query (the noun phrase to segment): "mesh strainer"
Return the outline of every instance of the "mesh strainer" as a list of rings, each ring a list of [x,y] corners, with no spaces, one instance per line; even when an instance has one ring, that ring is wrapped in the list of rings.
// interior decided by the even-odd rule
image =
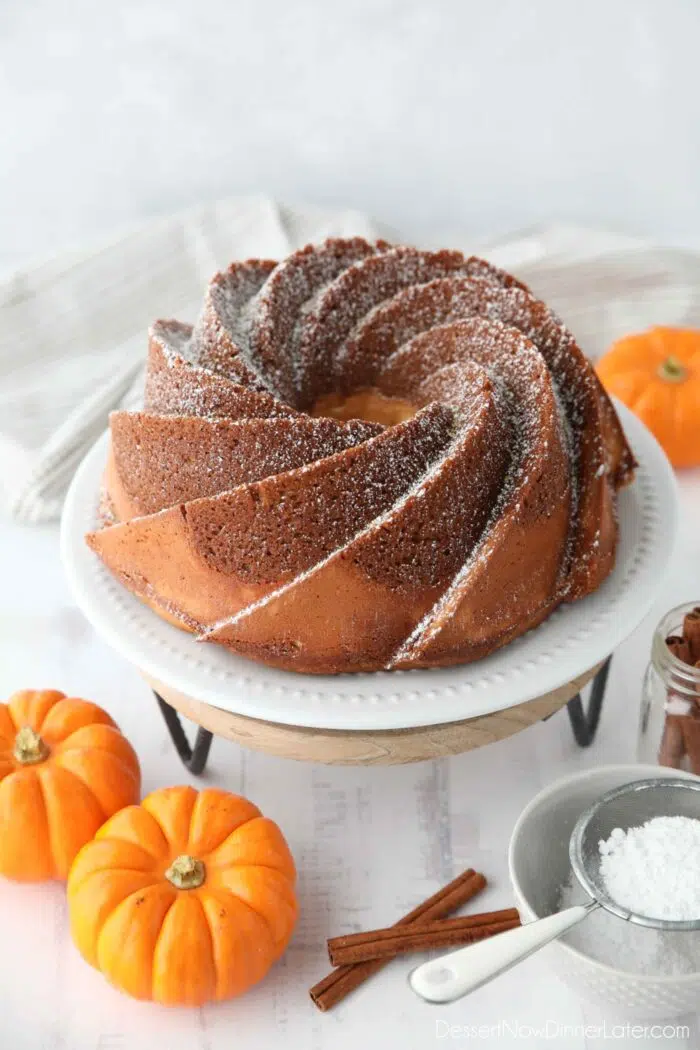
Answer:
[[[683,816],[700,820],[700,780],[653,778],[630,783],[606,793],[581,815],[573,831],[570,842],[570,858],[573,871],[592,899],[589,903],[573,907],[477,944],[453,952],[419,966],[408,977],[413,991],[427,1001],[437,1003],[451,1002],[482,986],[560,936],[585,919],[593,911],[601,906],[622,920],[665,931],[700,931],[700,915],[692,921],[676,921],[637,914],[621,906],[608,895],[600,873],[599,841],[608,839],[615,828],[630,829],[659,816]]]

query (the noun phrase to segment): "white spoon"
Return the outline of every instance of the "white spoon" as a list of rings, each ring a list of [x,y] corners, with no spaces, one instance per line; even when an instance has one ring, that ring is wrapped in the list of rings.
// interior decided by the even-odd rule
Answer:
[[[572,833],[569,850],[573,871],[591,898],[590,902],[529,923],[481,942],[447,954],[418,966],[409,974],[409,983],[414,992],[429,1003],[446,1003],[461,998],[492,980],[580,923],[592,912],[601,907],[627,921],[665,931],[696,931],[700,929],[700,918],[692,921],[672,921],[636,914],[620,906],[608,896],[600,874],[599,841],[608,839],[614,828],[630,829],[656,817],[678,815],[700,819],[700,781],[657,778],[634,782],[608,792],[581,815]]]

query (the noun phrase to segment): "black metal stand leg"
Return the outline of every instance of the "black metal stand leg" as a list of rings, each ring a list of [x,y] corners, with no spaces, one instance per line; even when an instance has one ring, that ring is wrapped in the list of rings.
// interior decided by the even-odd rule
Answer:
[[[178,754],[186,768],[194,775],[199,775],[204,771],[213,739],[213,733],[200,727],[197,732],[194,749],[190,745],[182,725],[178,712],[172,707],[154,690],[157,701]]]
[[[601,715],[611,661],[613,657],[609,657],[605,662],[594,678],[587,710],[584,710],[580,692],[569,701],[567,707],[569,717],[576,743],[583,748],[590,746],[595,738]]]

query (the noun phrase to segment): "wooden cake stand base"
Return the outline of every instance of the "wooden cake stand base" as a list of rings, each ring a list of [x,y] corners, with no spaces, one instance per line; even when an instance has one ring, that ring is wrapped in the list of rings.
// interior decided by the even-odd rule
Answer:
[[[366,765],[407,763],[459,754],[508,737],[550,716],[567,704],[575,737],[580,746],[588,746],[595,734],[602,704],[609,665],[609,659],[565,685],[536,699],[488,715],[445,724],[386,731],[353,731],[306,728],[274,723],[232,713],[194,699],[144,674],[155,693],[178,752],[191,773],[200,773],[204,770],[213,734],[231,740],[243,746],[285,758],[329,764]],[[200,727],[194,747],[190,746],[177,713],[185,716]],[[595,677],[588,713],[584,714],[579,693]]]

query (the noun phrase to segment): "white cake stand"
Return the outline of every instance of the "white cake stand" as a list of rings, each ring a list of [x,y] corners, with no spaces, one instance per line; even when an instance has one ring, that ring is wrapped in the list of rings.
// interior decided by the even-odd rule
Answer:
[[[330,762],[404,762],[460,752],[511,734],[551,714],[577,694],[646,615],[655,598],[674,546],[678,516],[675,480],[665,455],[649,432],[623,405],[617,408],[640,467],[634,484],[619,496],[620,542],[615,570],[594,595],[557,610],[544,624],[482,661],[454,668],[331,676],[308,676],[268,668],[236,656],[218,646],[200,642],[165,622],[119,584],[84,543],[84,533],[93,528],[108,438],[104,434],[82,463],[69,490],[62,519],[62,551],[65,567],[78,604],[97,631],[140,670],[156,690],[182,756],[196,766],[173,707],[207,730],[277,754]],[[605,681],[598,681],[600,700]]]

